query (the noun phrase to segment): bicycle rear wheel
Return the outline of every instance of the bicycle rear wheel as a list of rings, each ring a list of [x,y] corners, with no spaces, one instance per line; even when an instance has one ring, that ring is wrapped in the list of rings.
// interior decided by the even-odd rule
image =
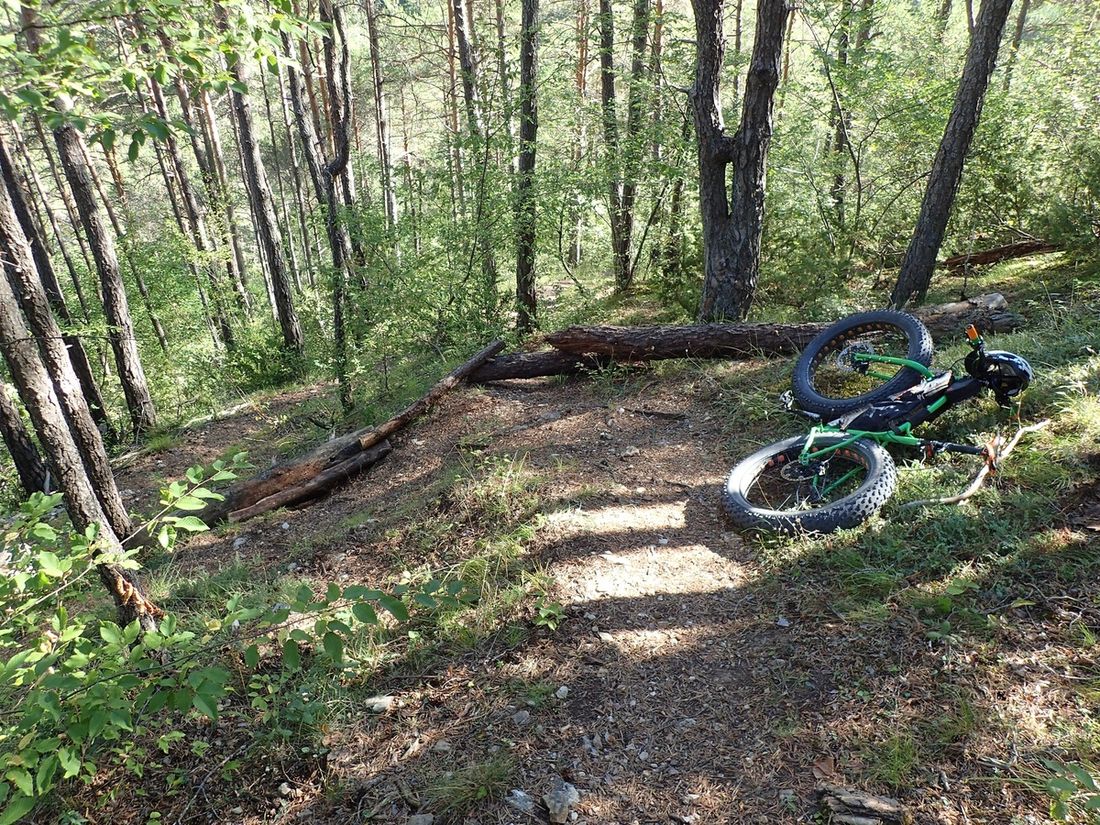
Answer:
[[[933,344],[930,333],[919,320],[908,314],[891,310],[881,310],[852,315],[828,327],[808,344],[796,363],[792,379],[794,396],[802,408],[830,420],[869,403],[883,400],[918,383],[923,376],[912,368],[880,362],[864,362],[855,357],[861,353],[907,359],[928,366],[932,362]]]

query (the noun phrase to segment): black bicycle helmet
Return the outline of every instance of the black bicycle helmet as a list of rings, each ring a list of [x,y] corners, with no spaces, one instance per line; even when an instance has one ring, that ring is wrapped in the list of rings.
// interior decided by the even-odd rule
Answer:
[[[1019,395],[1027,388],[1034,376],[1033,370],[1028,362],[1020,356],[1006,351],[987,351],[980,361],[975,377],[993,391],[997,403],[1006,407],[1011,405],[1011,400]]]

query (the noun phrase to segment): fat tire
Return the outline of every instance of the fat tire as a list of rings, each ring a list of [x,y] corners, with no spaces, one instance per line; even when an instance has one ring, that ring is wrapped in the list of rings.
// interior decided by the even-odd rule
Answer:
[[[921,321],[909,314],[893,310],[879,310],[851,315],[826,328],[808,344],[797,360],[792,377],[792,388],[794,396],[800,407],[829,421],[867,404],[883,400],[920,382],[923,376],[908,366],[898,370],[895,376],[880,386],[860,395],[845,399],[831,398],[821,394],[814,388],[814,374],[824,355],[845,341],[856,337],[863,332],[878,329],[891,329],[902,332],[907,340],[907,358],[927,366],[931,365],[934,349],[931,335]]]
[[[804,444],[807,435],[794,437],[765,447],[742,460],[732,470],[724,490],[724,503],[732,521],[741,528],[761,528],[789,534],[800,533],[825,533],[858,526],[876,513],[894,493],[897,483],[896,465],[884,447],[868,439],[860,439],[846,448],[857,452],[866,462],[866,476],[860,487],[848,495],[817,509],[801,511],[778,511],[757,507],[748,500],[746,494],[772,459]],[[845,440],[847,436],[840,433],[818,434],[814,441],[814,446],[826,446]]]

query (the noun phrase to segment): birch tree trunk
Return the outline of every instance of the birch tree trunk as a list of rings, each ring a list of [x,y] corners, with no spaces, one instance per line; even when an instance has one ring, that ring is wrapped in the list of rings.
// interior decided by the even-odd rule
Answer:
[[[952,110],[935,157],[915,228],[890,299],[890,305],[898,309],[911,300],[920,303],[927,293],[960,181],[966,156],[979,121],[985,92],[994,69],[1002,34],[1013,0],[983,0]]]

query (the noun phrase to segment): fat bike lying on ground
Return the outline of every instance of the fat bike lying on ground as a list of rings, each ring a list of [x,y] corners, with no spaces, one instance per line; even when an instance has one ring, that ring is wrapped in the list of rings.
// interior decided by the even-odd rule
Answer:
[[[933,353],[931,334],[918,319],[901,312],[886,310],[854,314],[829,327],[810,342],[795,364],[792,391],[781,396],[786,408],[814,422],[809,433],[766,446],[735,465],[725,488],[725,503],[733,521],[740,526],[794,532],[826,533],[856,526],[875,514],[896,490],[897,470],[886,446],[918,447],[928,457],[943,451],[981,456],[991,468],[999,457],[997,443],[979,446],[925,439],[912,435],[913,428],[935,419],[954,406],[991,390],[998,404],[1008,408],[1031,381],[1034,373],[1026,360],[1013,353],[989,350],[973,325],[965,330],[972,349],[964,360],[965,375],[929,370]]]

